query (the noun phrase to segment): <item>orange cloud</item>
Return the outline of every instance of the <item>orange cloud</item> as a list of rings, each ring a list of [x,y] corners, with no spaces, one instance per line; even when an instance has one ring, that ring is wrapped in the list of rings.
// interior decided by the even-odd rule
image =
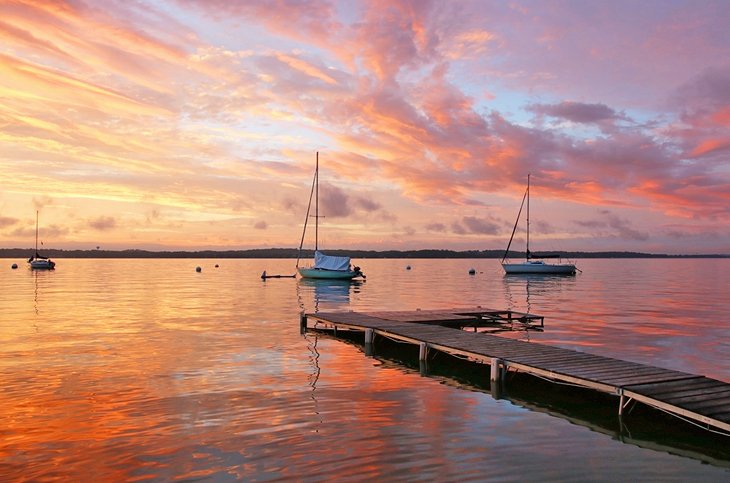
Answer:
[[[707,154],[712,153],[719,151],[725,151],[730,149],[730,138],[724,138],[720,139],[708,139],[703,141],[688,154],[692,157],[699,157]]]

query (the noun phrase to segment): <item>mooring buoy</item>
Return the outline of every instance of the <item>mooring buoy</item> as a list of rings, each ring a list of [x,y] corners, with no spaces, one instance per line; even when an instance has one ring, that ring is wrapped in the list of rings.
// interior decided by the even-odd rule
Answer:
[[[197,266],[195,270],[197,271],[195,272],[201,272],[202,270],[203,269],[199,266]]]

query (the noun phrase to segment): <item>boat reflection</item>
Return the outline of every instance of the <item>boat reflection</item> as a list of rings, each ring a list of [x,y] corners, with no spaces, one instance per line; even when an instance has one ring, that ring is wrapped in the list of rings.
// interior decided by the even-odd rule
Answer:
[[[572,276],[567,278],[565,275],[549,274],[512,274],[503,278],[503,283],[509,309],[531,313],[532,306],[534,302],[540,302],[545,299],[554,298],[561,292],[575,285],[576,278]]]
[[[351,304],[351,295],[359,293],[365,282],[361,280],[333,280],[301,278],[297,280],[297,289],[299,300],[300,308],[305,311],[311,311],[315,312],[330,310],[344,310]]]
[[[36,316],[40,316],[41,298],[38,294],[42,295],[45,287],[48,283],[47,277],[54,275],[52,271],[42,270],[31,270],[29,272],[33,278],[34,282],[34,289],[33,302],[34,312]]]

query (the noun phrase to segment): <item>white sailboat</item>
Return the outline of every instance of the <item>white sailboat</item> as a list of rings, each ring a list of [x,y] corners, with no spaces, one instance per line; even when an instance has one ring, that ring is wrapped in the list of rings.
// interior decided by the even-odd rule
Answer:
[[[527,186],[517,218],[506,250],[501,263],[506,274],[544,274],[575,275],[577,269],[574,264],[566,263],[547,263],[540,258],[559,258],[559,255],[545,255],[537,256],[532,254],[530,249],[530,176],[528,173],[528,179]],[[504,263],[507,259],[509,251],[523,208],[525,204],[525,199],[527,203],[526,228],[527,235],[526,238],[526,244],[525,261],[520,263]]]
[[[40,255],[38,251],[38,232],[39,234],[38,222],[39,214],[37,210],[36,225],[35,250],[34,255],[29,258],[28,262],[31,269],[44,269],[51,270],[55,268],[55,263],[50,258],[46,257]]]
[[[318,185],[318,151],[316,157],[316,164],[312,187],[300,245],[297,260],[296,267],[301,277],[313,279],[326,279],[351,280],[357,277],[365,278],[359,267],[351,265],[350,257],[329,256],[320,251],[318,247],[318,222],[319,218],[318,199],[318,194],[319,190]],[[306,233],[307,224],[310,214],[313,195],[315,200],[315,248],[314,261],[313,265],[306,267],[299,267],[300,256]]]

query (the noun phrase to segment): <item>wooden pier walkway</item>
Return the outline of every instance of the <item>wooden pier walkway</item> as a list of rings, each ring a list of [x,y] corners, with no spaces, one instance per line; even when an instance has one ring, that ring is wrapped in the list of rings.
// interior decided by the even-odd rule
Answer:
[[[518,371],[553,380],[593,389],[619,397],[619,416],[631,401],[637,401],[699,424],[706,428],[730,434],[730,384],[698,375],[535,343],[520,341],[483,333],[476,333],[457,330],[452,327],[475,327],[490,323],[505,324],[521,323],[527,326],[543,325],[543,317],[534,315],[476,307],[418,311],[306,313],[301,318],[302,329],[351,330],[365,332],[365,344],[372,343],[374,335],[420,345],[420,360],[425,360],[430,349],[490,364],[492,381],[500,380],[506,370]]]

